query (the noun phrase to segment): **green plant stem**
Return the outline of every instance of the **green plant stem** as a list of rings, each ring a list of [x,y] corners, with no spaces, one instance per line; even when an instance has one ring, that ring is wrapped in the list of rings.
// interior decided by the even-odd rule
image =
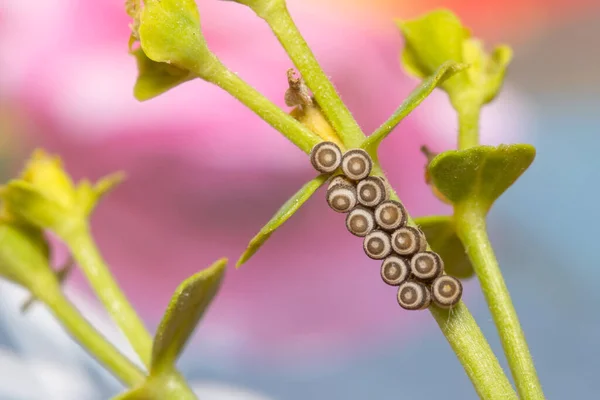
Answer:
[[[231,71],[213,54],[209,53],[210,60],[205,63],[200,70],[194,72],[203,79],[220,87],[238,100],[270,125],[281,133],[305,153],[309,153],[314,146],[322,140],[314,133],[280,108]]]
[[[96,294],[115,322],[125,335],[145,366],[149,366],[152,349],[152,338],[141,320],[118,286],[101,256],[93,240],[88,225],[83,223],[71,232],[70,237],[63,238],[67,244],[74,258],[79,265]]]
[[[542,400],[544,396],[527,343],[497,261],[486,231],[485,210],[481,210],[476,203],[468,202],[455,209],[458,236],[462,241],[480,282],[485,297],[499,334],[520,397],[524,400]]]
[[[474,102],[465,100],[463,103],[454,107],[458,114],[459,133],[458,138],[458,149],[464,149],[476,146],[479,144],[479,121],[481,106]]]
[[[471,381],[480,399],[488,399],[519,400],[503,370],[481,331],[464,303],[460,302],[450,310],[444,310],[432,305],[429,309]]]
[[[410,94],[387,120],[361,144],[362,149],[367,149],[371,147],[377,148],[380,144],[403,119],[407,116],[429,96],[433,90],[450,77],[466,68],[466,64],[459,64],[452,62],[446,62],[432,75],[426,79],[416,88]]]
[[[197,400],[197,397],[188,385],[186,381],[177,371],[173,370],[170,373],[156,377],[151,377],[149,383],[154,389],[154,393],[161,395],[156,397],[157,398],[185,400]]]
[[[143,372],[124,356],[97,331],[90,324],[61,292],[57,284],[56,290],[49,291],[46,287],[40,296],[63,326],[71,335],[76,340],[94,357],[117,377],[121,382],[130,387],[137,385],[144,381],[145,377]]]
[[[486,400],[519,400],[496,357],[477,324],[464,303],[461,302],[451,310],[443,310],[432,305],[429,309],[464,369],[481,399]],[[374,162],[373,175],[386,177],[380,166],[375,149],[370,154]],[[392,188],[390,198],[400,201],[396,193]],[[408,215],[408,225],[416,226],[412,218]]]
[[[265,20],[302,76],[307,85],[311,90],[318,104],[329,122],[340,137],[347,148],[359,147],[365,137],[359,126],[320,66],[314,55],[299,31],[288,11],[285,1],[279,0],[273,0],[268,7],[252,7],[258,16]]]

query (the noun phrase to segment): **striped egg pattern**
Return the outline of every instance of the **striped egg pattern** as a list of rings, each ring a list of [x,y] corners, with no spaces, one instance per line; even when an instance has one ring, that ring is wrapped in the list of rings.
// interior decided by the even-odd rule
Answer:
[[[321,142],[312,149],[310,156],[311,163],[318,172],[332,174],[327,191],[327,202],[334,211],[346,214],[346,226],[349,232],[363,240],[363,250],[370,259],[381,260],[380,276],[384,283],[397,289],[397,303],[405,310],[423,310],[433,304],[442,308],[451,308],[458,304],[462,297],[463,289],[461,282],[456,278],[445,274],[443,261],[437,253],[429,250],[427,240],[422,230],[413,224],[409,224],[407,211],[401,202],[390,199],[390,189],[386,180],[378,176],[370,176],[374,162],[364,149],[351,149],[344,152],[333,142]]]

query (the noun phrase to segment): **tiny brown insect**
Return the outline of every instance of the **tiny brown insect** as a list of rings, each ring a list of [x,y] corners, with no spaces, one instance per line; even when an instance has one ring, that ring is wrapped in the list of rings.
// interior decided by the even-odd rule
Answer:
[[[336,186],[329,188],[326,195],[327,201],[330,207],[335,211],[341,213],[345,213],[350,211],[356,206],[357,202],[356,189],[352,186],[340,185],[336,185]]]
[[[357,206],[353,210],[349,212],[346,218],[346,226],[349,232],[356,236],[363,237],[375,229],[376,227],[374,216],[372,211],[365,207]]]
[[[426,250],[427,244],[420,232],[415,227],[405,226],[395,230],[392,234],[392,246],[395,252],[404,256],[409,256],[418,252]]]
[[[431,284],[432,298],[433,302],[440,307],[445,308],[449,308],[457,304],[460,300],[462,296],[463,290],[461,282],[457,278],[447,275],[442,275],[433,281],[432,286]]]
[[[384,282],[388,284],[388,285],[397,286],[399,285],[408,279],[410,275],[410,264],[408,260],[393,254],[385,258],[381,266],[381,276]]]
[[[391,231],[405,225],[407,218],[407,214],[403,205],[399,202],[392,200],[387,200],[378,205],[375,210],[375,220],[381,229]]]
[[[323,141],[314,146],[310,153],[310,159],[311,163],[316,170],[321,173],[330,173],[335,171],[340,165],[342,161],[342,153],[339,147],[334,142]]]
[[[440,276],[443,272],[444,265],[442,259],[437,253],[430,251],[416,253],[411,259],[410,266],[411,272],[415,278],[424,281],[430,281]]]
[[[389,255],[392,251],[390,239],[390,235],[380,230],[374,230],[368,234],[365,238],[363,242],[363,248],[368,257],[379,260],[383,259]]]
[[[378,177],[368,177],[358,182],[357,186],[357,190],[358,202],[363,205],[367,207],[374,207],[384,201],[386,197],[386,193],[387,189],[382,179]]]
[[[352,180],[356,180],[357,181],[366,178],[370,174],[373,164],[370,156],[364,149],[353,149],[348,151],[343,155],[341,165],[342,170],[345,176]]]
[[[397,299],[400,306],[407,310],[421,310],[429,307],[431,300],[431,294],[429,288],[422,283],[412,280],[408,280],[400,285],[398,288]]]

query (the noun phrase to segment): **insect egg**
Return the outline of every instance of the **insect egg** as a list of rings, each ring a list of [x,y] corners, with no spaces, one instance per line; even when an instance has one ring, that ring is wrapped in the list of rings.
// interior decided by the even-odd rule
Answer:
[[[384,259],[381,268],[381,276],[384,282],[388,284],[388,285],[397,286],[407,280],[410,274],[410,266],[409,261],[403,258],[396,255],[391,255]]]
[[[356,190],[353,186],[349,186],[338,184],[328,189],[326,196],[329,206],[335,211],[341,213],[349,212],[351,210],[356,206],[357,201]]]
[[[346,226],[349,232],[356,236],[363,237],[369,233],[376,228],[375,220],[372,211],[368,209],[363,207],[358,206],[347,214],[346,221]]]
[[[374,230],[368,234],[365,238],[363,242],[363,248],[368,257],[379,260],[385,258],[390,254],[392,250],[390,240],[390,236],[386,233],[382,231],[378,230]]]
[[[351,186],[355,186],[354,183],[344,176],[343,175],[339,175],[332,178],[328,186],[328,190],[329,189],[337,185]]]
[[[356,180],[360,180],[366,178],[372,170],[372,160],[366,151],[362,149],[352,149],[345,153],[342,158],[341,167],[343,172],[349,179]]]
[[[368,177],[358,182],[357,187],[357,192],[358,202],[363,205],[369,207],[374,207],[384,201],[386,196],[386,187],[382,180],[378,177]]]
[[[330,173],[336,170],[340,166],[342,158],[342,153],[339,147],[334,142],[321,142],[314,146],[310,153],[310,159],[311,163],[316,170],[322,173]]]
[[[406,310],[421,310],[429,307],[431,300],[431,294],[429,288],[425,285],[419,282],[410,280],[401,284],[398,289],[397,298],[399,305]]]
[[[387,200],[377,206],[374,213],[377,224],[384,230],[393,230],[405,225],[406,224],[407,216],[406,210],[402,204],[393,200]]]
[[[405,226],[398,229],[393,232],[391,237],[393,250],[400,255],[407,256],[426,250],[426,242],[417,229],[409,226]]]
[[[461,299],[463,290],[461,282],[456,278],[446,275],[442,275],[433,281],[431,288],[432,292],[432,298],[435,304],[443,308],[449,308],[457,304]]]
[[[413,276],[422,281],[430,281],[436,278],[442,274],[444,265],[442,260],[436,252],[426,251],[415,254],[411,259],[410,265]]]
[[[380,176],[376,176],[375,178],[379,179],[382,183],[384,187],[384,201],[387,200],[389,200],[390,196],[390,187],[388,182],[385,178]]]

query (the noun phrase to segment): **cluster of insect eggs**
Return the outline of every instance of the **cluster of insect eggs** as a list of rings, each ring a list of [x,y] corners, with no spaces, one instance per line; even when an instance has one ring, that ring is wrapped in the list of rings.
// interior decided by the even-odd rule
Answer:
[[[402,204],[389,198],[390,192],[384,179],[376,176],[369,176],[373,165],[372,159],[366,151],[361,149],[352,149],[342,153],[341,149],[333,142],[321,142],[314,147],[310,154],[310,162],[316,170],[322,173],[332,173],[341,168],[342,174],[333,177],[329,184],[326,196],[330,208],[339,213],[347,213],[346,226],[349,232],[363,238],[363,248],[367,256],[373,259],[382,260],[381,277],[386,284],[399,287],[397,298],[401,307],[408,310],[419,310],[427,308],[433,302],[440,307],[449,308],[457,304],[462,297],[462,285],[458,279],[444,274],[444,263],[437,253],[427,250],[427,241],[421,229],[407,225],[407,212]]]

